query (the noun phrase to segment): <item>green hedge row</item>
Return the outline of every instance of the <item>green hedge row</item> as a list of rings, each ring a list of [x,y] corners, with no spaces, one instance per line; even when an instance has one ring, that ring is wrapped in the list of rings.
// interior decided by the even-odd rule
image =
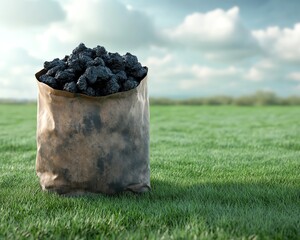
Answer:
[[[185,99],[179,99],[157,98],[150,98],[150,104],[155,105],[237,105],[244,106],[267,105],[300,105],[300,96],[291,96],[283,98],[276,95],[275,93],[259,91],[253,94],[238,97],[222,96],[204,97]]]
[[[267,105],[300,105],[300,95],[298,96],[279,97],[275,93],[259,91],[253,94],[238,97],[224,96],[203,97],[184,99],[157,98],[150,98],[150,104],[153,105],[237,105],[244,106]],[[8,99],[0,99],[0,103],[23,103],[27,104],[36,103],[36,102],[32,100],[28,101],[24,101]]]

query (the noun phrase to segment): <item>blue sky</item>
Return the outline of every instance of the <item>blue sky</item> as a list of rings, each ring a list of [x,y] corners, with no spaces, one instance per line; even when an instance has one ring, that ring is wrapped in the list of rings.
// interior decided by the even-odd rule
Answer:
[[[276,92],[279,96],[300,95],[300,0],[283,0],[212,0],[208,1],[200,0],[151,0],[66,0],[62,1],[50,0],[0,0],[1,5],[0,14],[0,98],[35,99],[37,95],[37,88],[34,77],[35,72],[41,69],[44,61],[69,54],[81,41],[88,46],[104,45],[109,51],[124,54],[128,51],[137,55],[140,61],[149,68],[149,85],[150,95],[154,97],[165,97],[184,98],[202,96],[224,95],[237,96],[254,93],[259,90]]]

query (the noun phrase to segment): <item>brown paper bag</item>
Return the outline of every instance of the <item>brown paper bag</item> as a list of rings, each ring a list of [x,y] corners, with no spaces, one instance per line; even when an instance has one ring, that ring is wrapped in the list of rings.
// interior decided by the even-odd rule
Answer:
[[[77,94],[54,89],[45,84],[38,81],[38,87],[37,144],[36,171],[43,190],[53,191],[62,194],[91,192],[112,194],[124,191],[143,192],[150,190],[149,142],[149,103],[147,89],[147,75],[136,89],[101,97],[92,97],[81,94]],[[46,72],[42,70],[35,75],[37,79]]]

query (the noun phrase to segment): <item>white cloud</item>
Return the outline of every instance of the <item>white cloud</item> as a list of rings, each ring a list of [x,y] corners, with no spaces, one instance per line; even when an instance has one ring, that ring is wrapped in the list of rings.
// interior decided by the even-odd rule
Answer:
[[[252,31],[252,35],[256,38],[260,45],[263,50],[268,54],[281,60],[285,61],[296,62],[300,62],[300,23],[296,23],[293,28],[285,28],[281,29],[277,26],[273,27],[269,27],[264,30],[258,30]]]
[[[58,2],[53,0],[34,0],[36,1],[28,0],[10,0],[8,1],[4,0],[0,0],[1,5],[0,12],[0,25],[18,28],[22,27],[39,26],[47,24],[52,22],[61,20],[65,17],[65,13]]]
[[[230,38],[235,29],[235,23],[237,19],[239,10],[236,6],[226,12],[223,10],[219,9],[209,12],[205,14],[199,13],[194,13],[187,16],[181,24],[170,33],[171,36],[175,38],[192,38],[188,40],[200,42],[204,41],[213,42],[221,42],[225,41]]]
[[[241,71],[232,66],[222,69],[216,69],[209,67],[205,66],[193,65],[191,69],[191,70],[196,77],[202,79],[206,79],[219,77],[221,78],[231,76],[233,76],[239,73]]]
[[[29,99],[36,99],[37,89],[35,78],[34,74],[43,67],[40,67],[41,61],[37,59],[32,57],[28,54],[26,50],[19,48],[15,48],[17,49],[10,50],[10,54],[6,58],[0,62],[0,98],[6,98]]]
[[[162,67],[161,66],[171,62],[175,59],[174,58],[172,54],[166,54],[165,56],[161,57],[150,56],[145,62],[146,65],[152,68],[158,67]]]
[[[204,94],[208,92],[212,92],[217,89],[220,93],[223,91],[222,86],[224,89],[233,88],[237,88],[239,80],[241,79],[242,70],[235,67],[236,66],[231,66],[220,68],[209,67],[209,66],[198,64],[194,64],[190,65],[178,56],[168,53],[164,53],[154,57],[154,56],[148,58],[145,62],[149,67],[149,74],[150,94],[153,96],[186,96],[191,95],[195,96]]]
[[[276,66],[276,65],[272,60],[268,59],[263,59],[259,61],[255,64],[255,65],[261,69],[267,69],[265,70],[269,69],[271,70],[275,68]]]
[[[300,72],[291,72],[293,73],[288,74],[287,78],[288,76],[288,80],[289,78],[291,80],[300,82]]]
[[[222,9],[218,9],[205,13],[201,13],[197,12],[186,16],[183,22],[175,28],[166,30],[165,33],[170,42],[180,43],[187,47],[191,47],[198,50],[200,49],[206,51],[206,56],[211,59],[215,59],[220,57],[224,58],[226,54],[227,60],[235,55],[239,55],[239,59],[242,55],[251,56],[257,51],[255,42],[249,31],[243,26],[239,16],[239,7],[234,7],[226,11]]]
[[[205,86],[211,87],[215,85],[217,81],[218,82],[221,81],[219,84],[220,86],[223,85],[233,84],[232,80],[236,80],[236,79],[240,73],[240,70],[233,66],[230,66],[226,68],[221,68],[221,69],[209,67],[207,66],[203,66],[195,64],[191,67],[187,66],[185,70],[186,72],[190,71],[192,73],[193,77],[194,78],[187,79],[183,79],[179,84],[181,89],[186,90],[191,90],[199,88]]]
[[[156,34],[155,29],[150,18],[143,13],[127,7],[118,1],[100,0],[88,0],[84,1],[78,0],[73,0],[64,5],[67,16],[66,20],[60,23],[52,24],[50,28],[43,34],[39,36],[39,40],[44,44],[44,49],[48,50],[60,44],[68,45],[72,44],[74,46],[81,42],[83,42],[90,46],[103,45],[110,49],[114,49],[117,51],[134,49],[143,46],[149,46],[152,42],[156,40]]]
[[[266,58],[258,61],[245,72],[244,77],[247,80],[254,81],[252,82],[257,82],[269,80],[272,78],[273,81],[279,77],[278,71],[277,64],[270,59]]]
[[[245,74],[245,78],[252,81],[259,81],[263,80],[265,76],[263,72],[259,69],[256,67],[251,67],[249,71]]]

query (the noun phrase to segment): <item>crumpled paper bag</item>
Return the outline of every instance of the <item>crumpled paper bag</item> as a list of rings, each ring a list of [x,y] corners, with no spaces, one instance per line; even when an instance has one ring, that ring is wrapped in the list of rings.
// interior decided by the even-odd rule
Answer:
[[[150,190],[149,138],[149,101],[147,89],[147,75],[141,82],[137,88],[128,91],[100,97],[93,97],[54,89],[43,83],[37,81],[38,87],[37,140],[36,172],[39,178],[42,189],[61,194],[67,194],[91,192],[98,193],[113,194],[125,191],[144,192]],[[46,72],[42,70],[35,74],[37,79]]]

